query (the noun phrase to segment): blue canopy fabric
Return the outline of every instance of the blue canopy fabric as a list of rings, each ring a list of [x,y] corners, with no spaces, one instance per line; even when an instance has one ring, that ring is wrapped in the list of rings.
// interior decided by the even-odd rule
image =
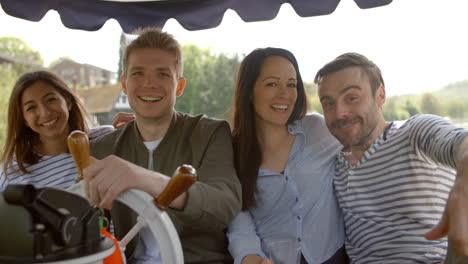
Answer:
[[[12,16],[31,21],[39,21],[51,9],[56,10],[60,15],[63,24],[68,28],[92,31],[99,30],[108,19],[116,19],[127,34],[138,28],[147,27],[158,27],[162,28],[168,19],[175,18],[186,30],[199,30],[217,27],[221,22],[226,10],[231,8],[246,22],[271,20],[275,18],[282,4],[287,3],[291,4],[297,14],[302,17],[306,17],[330,14],[335,10],[340,0],[170,0],[143,2],[134,1],[130,2],[120,2],[97,0],[0,0],[0,4],[5,12]],[[354,0],[360,8],[371,8],[389,4],[393,0]]]

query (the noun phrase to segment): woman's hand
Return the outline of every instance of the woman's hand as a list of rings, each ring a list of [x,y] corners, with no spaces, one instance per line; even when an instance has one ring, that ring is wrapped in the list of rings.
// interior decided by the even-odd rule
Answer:
[[[135,119],[135,115],[132,113],[119,112],[118,115],[117,113],[113,119],[112,125],[116,128],[120,128],[123,127],[129,122]]]
[[[248,256],[244,257],[241,263],[244,264],[273,264],[273,262],[271,260],[263,258],[257,255],[246,255]]]

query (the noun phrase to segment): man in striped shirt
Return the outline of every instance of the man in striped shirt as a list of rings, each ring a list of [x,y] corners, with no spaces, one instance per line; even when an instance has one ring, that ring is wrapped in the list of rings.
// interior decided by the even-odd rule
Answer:
[[[336,196],[343,211],[346,231],[346,248],[352,263],[440,263],[445,259],[447,250],[447,239],[443,238],[447,233],[454,250],[461,255],[468,255],[468,186],[468,165],[468,130],[456,127],[441,117],[430,115],[416,115],[405,121],[391,122],[385,121],[382,112],[382,107],[385,101],[385,91],[384,82],[379,68],[364,56],[354,53],[347,53],[338,57],[319,70],[315,78],[327,125],[330,131],[344,146],[336,161],[336,174],[334,182]]]

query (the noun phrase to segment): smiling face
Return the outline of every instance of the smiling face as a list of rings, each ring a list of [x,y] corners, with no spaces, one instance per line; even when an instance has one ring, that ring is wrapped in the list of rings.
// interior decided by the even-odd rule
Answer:
[[[385,126],[385,122],[382,115],[382,106],[385,100],[385,90],[382,84],[373,95],[367,75],[358,67],[348,67],[336,72],[325,75],[319,84],[319,96],[322,106],[327,126],[332,134],[346,147],[361,146],[372,143],[381,133],[380,128]]]
[[[21,107],[23,116],[28,127],[38,134],[42,143],[47,143],[47,141],[62,139],[66,139],[69,132],[69,124],[68,126],[69,112],[71,106],[59,92],[56,88],[42,81],[37,81],[25,89],[21,97]]]
[[[285,126],[293,110],[297,97],[297,76],[296,71],[292,63],[288,60],[280,56],[274,56],[266,59],[262,67],[259,75],[255,83],[252,102],[255,110],[257,125],[263,125]]]
[[[185,79],[177,77],[176,68],[176,58],[174,54],[160,49],[148,48],[135,49],[130,55],[129,54],[127,76],[122,76],[121,81],[124,93],[128,95],[129,103],[131,107],[135,112],[137,121],[141,120],[156,121],[166,121],[171,119],[176,99],[176,97],[181,95],[185,86]]]

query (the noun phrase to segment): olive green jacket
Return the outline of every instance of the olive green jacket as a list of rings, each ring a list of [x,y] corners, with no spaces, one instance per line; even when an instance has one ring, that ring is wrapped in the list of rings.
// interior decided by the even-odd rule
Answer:
[[[169,129],[152,156],[155,170],[170,177],[179,165],[186,164],[192,165],[197,171],[198,180],[188,191],[188,197],[184,210],[169,209],[168,213],[175,226],[180,238],[186,263],[233,263],[227,249],[227,240],[225,234],[225,230],[232,219],[241,211],[241,187],[234,168],[232,144],[229,124],[225,121],[208,118],[202,115],[196,116],[175,112],[172,119]],[[131,121],[123,128],[101,137],[91,142],[91,155],[99,159],[113,154],[147,169],[149,153],[143,142],[135,122]],[[119,221],[127,228],[132,226],[135,219],[128,220],[128,211],[119,213],[112,209],[112,215],[115,225],[119,227]],[[116,228],[117,237],[127,231],[120,231]],[[127,220],[120,220],[115,217],[123,219]]]

